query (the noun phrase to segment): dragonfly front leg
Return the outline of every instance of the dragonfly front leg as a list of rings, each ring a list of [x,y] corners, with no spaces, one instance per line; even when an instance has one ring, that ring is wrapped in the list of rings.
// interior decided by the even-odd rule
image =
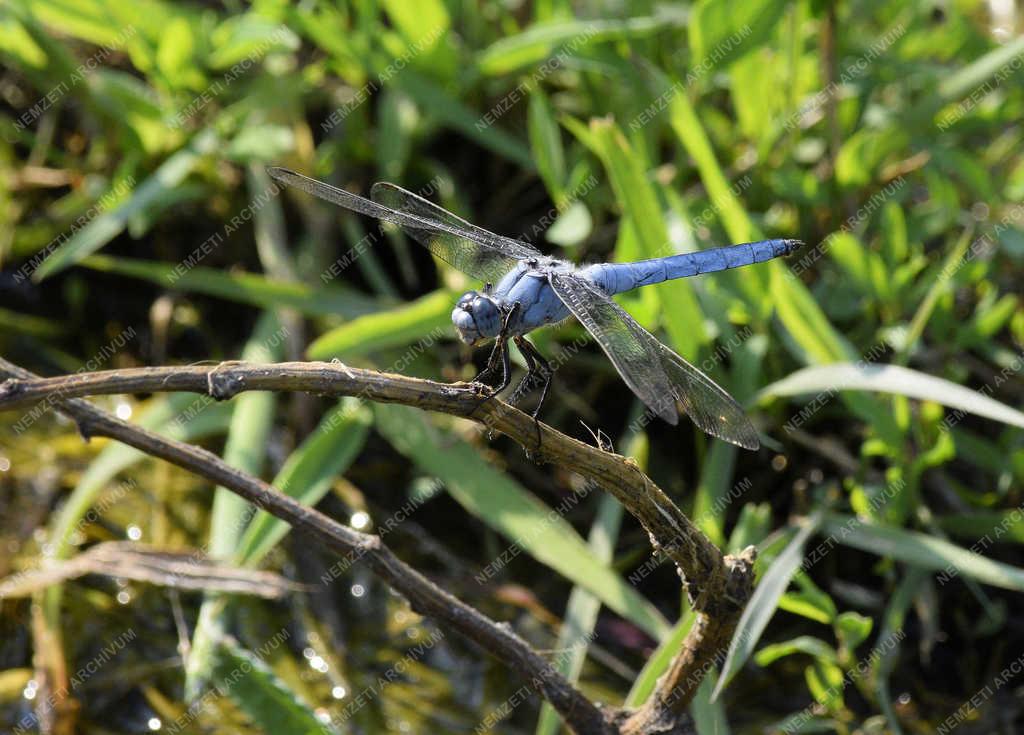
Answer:
[[[511,381],[511,374],[510,357],[507,343],[512,326],[513,320],[521,308],[519,301],[513,303],[503,321],[501,330],[495,339],[495,344],[490,355],[486,367],[474,378],[473,383],[482,383],[485,376],[490,376],[497,372],[500,365],[502,372],[502,377],[500,385],[492,389],[491,396],[496,394],[507,388]]]

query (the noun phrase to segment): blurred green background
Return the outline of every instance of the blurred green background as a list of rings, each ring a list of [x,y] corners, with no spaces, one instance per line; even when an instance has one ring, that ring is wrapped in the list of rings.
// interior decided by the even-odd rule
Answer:
[[[733,647],[707,679],[692,709],[699,732],[932,732],[945,721],[961,732],[1010,732],[1023,723],[1023,605],[1024,321],[1019,288],[1024,276],[1024,40],[1015,3],[933,2],[483,2],[454,0],[220,3],[94,0],[7,0],[0,8],[0,352],[40,374],[226,359],[330,359],[444,381],[472,378],[484,357],[457,343],[448,317],[457,294],[475,285],[393,231],[272,184],[263,167],[283,164],[365,195],[374,180],[392,180],[487,228],[577,261],[631,260],[769,237],[799,237],[809,245],[788,260],[648,288],[620,300],[641,322],[744,402],[764,439],[757,454],[712,441],[691,426],[649,422],[610,364],[574,322],[536,334],[540,349],[560,366],[542,419],[587,442],[598,429],[645,468],[723,549],[759,545],[759,587]],[[5,414],[0,430],[0,576],[23,586],[0,596],[0,730],[20,732],[474,732],[557,732],[557,719],[533,697],[513,707],[521,683],[485,655],[417,616],[358,564],[346,568],[220,489],[106,441],[82,442],[71,424],[50,412]],[[396,552],[472,604],[515,627],[599,701],[641,703],[692,622],[673,569],[652,562],[646,533],[615,504],[557,467],[535,467],[518,447],[463,420],[352,400],[247,394],[222,405],[191,395],[98,399],[121,416],[203,446],[361,530],[383,530]],[[309,588],[273,599],[181,589],[98,573],[48,586],[29,572],[45,563],[55,570],[99,542],[129,540],[277,572]]]

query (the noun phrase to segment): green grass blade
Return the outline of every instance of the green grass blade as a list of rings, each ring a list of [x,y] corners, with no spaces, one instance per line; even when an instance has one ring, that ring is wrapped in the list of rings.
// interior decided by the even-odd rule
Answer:
[[[578,681],[597,619],[601,603],[599,599],[583,587],[574,586],[569,598],[556,646],[557,653],[552,663],[571,683]],[[609,495],[602,495],[588,539],[588,544],[597,559],[606,564],[611,563],[623,516],[623,508],[615,498]],[[561,718],[548,702],[543,702],[535,731],[536,735],[557,735],[561,726]],[[646,469],[648,448],[645,434],[638,434],[625,440],[628,444],[624,454],[634,458],[642,469]]]
[[[821,514],[816,514],[807,520],[775,559],[760,580],[742,615],[732,639],[722,671],[712,694],[712,702],[716,699],[728,683],[743,666],[752,653],[768,623],[775,613],[779,600],[802,563],[805,544],[821,523]]]
[[[1024,428],[1024,414],[977,391],[905,367],[894,365],[863,365],[848,363],[834,363],[801,369],[782,379],[767,386],[758,393],[759,398],[819,393],[840,390],[870,391],[900,395],[921,400],[933,401],[957,410]]]
[[[328,491],[334,478],[345,471],[363,448],[371,421],[371,415],[356,398],[346,398],[323,417],[318,426],[288,458],[273,482],[274,487],[312,508]],[[255,567],[288,532],[291,526],[261,509],[254,517],[237,546],[236,557],[239,564]]]
[[[381,307],[377,302],[356,291],[336,286],[313,287],[303,284],[274,280],[259,274],[232,272],[228,273],[215,269],[196,266],[179,275],[176,266],[159,262],[101,255],[95,255],[85,259],[81,265],[99,271],[120,274],[152,282],[160,286],[217,297],[266,309],[279,308],[291,308],[307,316],[342,316],[349,318],[374,312]]]
[[[1000,68],[1011,63],[1024,52],[1024,37],[1018,37],[995,48],[974,61],[959,71],[948,76],[937,85],[938,96],[945,104],[958,100],[990,80]]]
[[[244,392],[234,399],[235,408],[223,453],[223,460],[233,467],[251,475],[261,476],[275,414],[276,401],[273,392]],[[238,541],[250,518],[250,503],[225,487],[218,487],[215,492],[211,517],[209,552],[214,558],[227,558],[235,551]],[[242,351],[241,361],[258,363],[270,363],[279,361],[284,351],[285,335],[280,321],[274,313],[265,312],[258,320],[252,335]]]
[[[132,447],[117,442],[103,449],[91,463],[52,522],[50,534],[55,559],[69,558],[73,550],[71,540],[74,532],[96,502],[98,497],[117,474],[146,459],[148,455]],[[214,402],[192,394],[183,393],[153,400],[140,413],[138,425],[179,441],[191,442],[226,431],[233,406]],[[63,586],[56,583],[45,592],[45,611],[52,630],[58,625]]]
[[[596,153],[605,166],[613,189],[624,214],[634,226],[643,258],[656,258],[674,254],[667,228],[654,187],[647,174],[647,164],[641,152],[632,147],[620,129],[611,120],[594,120],[591,124]],[[662,303],[663,312],[672,316],[664,320],[666,329],[680,353],[693,359],[707,339],[703,326],[704,319],[689,279],[678,279],[652,287]]]
[[[561,132],[550,103],[543,91],[539,87],[531,90],[528,108],[528,135],[533,156],[539,173],[557,207],[564,208],[567,203],[564,190],[566,179],[565,153],[561,137]]]
[[[1024,518],[1019,509],[999,512],[959,513],[935,517],[938,526],[952,535],[975,541],[982,538],[988,538],[994,543],[1024,543]]]
[[[904,365],[921,336],[928,321],[932,314],[940,296],[948,290],[952,276],[956,271],[972,241],[973,228],[967,228],[945,259],[937,277],[929,288],[924,298],[914,314],[901,347],[898,352],[894,362]]]
[[[365,356],[376,351],[426,340],[429,336],[436,340],[451,332],[451,311],[458,296],[444,289],[435,291],[412,302],[358,317],[323,334],[308,347],[307,354],[310,360],[348,359]]]
[[[38,282],[74,264],[103,247],[124,230],[130,219],[162,198],[167,197],[169,191],[175,188],[186,178],[205,156],[214,151],[220,143],[218,136],[211,130],[205,130],[193,138],[190,144],[165,160],[148,179],[136,188],[128,199],[112,210],[102,213],[79,230],[67,241],[42,262],[33,274],[33,279]]]
[[[525,170],[532,172],[534,165],[528,146],[518,139],[503,131],[496,125],[488,124],[484,114],[478,113],[460,101],[437,83],[411,69],[406,69],[392,81],[424,110],[444,124],[459,132],[500,156],[516,163]]]
[[[698,735],[730,735],[730,732],[724,706],[721,700],[712,699],[713,689],[718,669],[712,667],[705,676],[698,689],[690,706],[690,710]]]
[[[695,492],[693,515],[694,522],[717,546],[724,547],[726,540],[724,532],[725,518],[733,499],[732,493],[742,493],[745,487],[742,483],[730,489],[730,482],[734,475],[737,452],[736,447],[725,442],[713,442],[703,463],[700,474],[700,479]]]
[[[688,153],[692,157],[707,190],[709,198],[718,209],[718,216],[731,240],[737,243],[753,241],[760,237],[760,233],[730,185],[718,161],[706,132],[689,98],[684,94],[674,93],[669,104],[669,118],[671,127]]]
[[[225,463],[251,475],[261,476],[275,414],[276,394],[268,392],[246,392],[234,399],[234,410],[223,454]],[[224,595],[205,595],[192,639],[191,650],[185,666],[185,693],[189,700],[197,696],[214,667],[215,641],[223,635]],[[221,485],[215,489],[211,515],[207,552],[213,559],[230,559],[253,514],[252,504]],[[280,360],[286,340],[286,334],[275,312],[264,312],[258,320],[252,335],[243,350],[241,359],[248,362],[268,363]]]
[[[947,576],[959,573],[983,583],[1017,592],[1024,591],[1024,569],[998,562],[939,538],[919,532],[864,523],[854,517],[831,513],[825,519],[822,530],[842,544],[884,557],[888,557],[934,571],[941,571]]]
[[[287,733],[291,735],[335,735],[336,731],[321,722],[312,708],[284,683],[263,660],[230,639],[219,640],[213,659],[212,677],[218,683],[219,689],[250,717],[262,733]],[[286,635],[283,629],[274,637],[262,645],[269,646]]]
[[[738,4],[725,0],[702,0],[694,5],[688,26],[690,43],[694,53],[693,66],[709,65],[713,68],[728,65],[771,38],[783,15],[790,4],[784,0],[755,0]]]
[[[563,47],[568,51],[579,47],[586,43],[644,37],[677,27],[683,20],[677,15],[667,13],[659,17],[638,16],[619,20],[575,20],[535,25],[518,34],[501,38],[482,51],[477,58],[477,67],[484,75],[496,75],[507,74],[542,61]]]
[[[640,674],[633,683],[625,702],[625,706],[638,707],[644,703],[654,690],[658,679],[667,669],[673,659],[678,653],[696,618],[695,614],[691,611],[686,611],[670,632],[661,642],[653,654],[649,657]]]

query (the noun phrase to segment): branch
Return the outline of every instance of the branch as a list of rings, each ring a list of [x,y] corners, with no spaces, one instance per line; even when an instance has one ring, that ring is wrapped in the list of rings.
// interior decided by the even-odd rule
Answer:
[[[91,395],[183,391],[207,394],[216,399],[226,399],[246,390],[297,391],[336,396],[355,396],[372,401],[403,404],[471,419],[514,439],[539,461],[556,464],[590,479],[619,500],[647,529],[654,547],[675,562],[697,617],[682,649],[649,701],[636,712],[619,712],[617,718],[624,732],[646,732],[635,728],[680,719],[703,676],[714,663],[719,663],[751,591],[753,554],[752,548],[737,557],[726,557],[630,459],[579,442],[496,399],[487,399],[474,384],[448,384],[345,366],[339,363],[296,362],[273,364],[220,363],[220,365],[144,368],[86,373],[43,379],[36,378],[9,380],[0,385],[0,410]],[[79,420],[84,433],[96,429]],[[235,489],[231,483],[216,479],[219,484]],[[7,371],[22,378],[24,372]],[[207,476],[200,466],[193,470]]]
[[[47,401],[59,411],[74,419],[85,437],[106,436],[176,465],[230,489],[262,509],[289,523],[296,530],[312,536],[328,549],[344,557],[346,563],[364,561],[380,577],[405,597],[416,612],[442,621],[487,652],[493,654],[538,689],[577,733],[607,733],[611,731],[602,711],[585,697],[508,626],[497,624],[472,607],[445,591],[396,557],[378,536],[357,532],[312,508],[308,508],[259,479],[235,469],[207,450],[163,437],[148,430],[125,422],[85,401],[69,398],[67,393],[44,391]],[[0,358],[0,372],[18,378],[5,382],[0,389],[48,382]]]

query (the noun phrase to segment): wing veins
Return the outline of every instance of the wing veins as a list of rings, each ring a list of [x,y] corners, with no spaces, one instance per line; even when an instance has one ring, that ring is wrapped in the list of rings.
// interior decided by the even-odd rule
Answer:
[[[553,289],[566,306],[596,339],[634,393],[658,415],[673,425],[678,421],[675,409],[677,403],[703,432],[748,449],[757,449],[760,445],[757,433],[743,410],[729,394],[701,371],[669,348],[645,329],[596,285],[578,275],[553,273],[550,278]],[[632,349],[646,356],[646,360],[619,359],[618,346],[609,335],[626,330],[631,336]],[[607,322],[604,326],[595,323],[599,318]]]
[[[282,167],[272,167],[267,170],[275,179],[324,200],[342,207],[398,226],[441,258],[455,267],[480,280],[497,280],[514,267],[517,261],[542,256],[539,252],[524,243],[502,237],[471,224],[435,204],[392,184],[376,184],[372,192],[389,192],[401,202],[401,207],[393,207],[381,202],[368,199]]]

